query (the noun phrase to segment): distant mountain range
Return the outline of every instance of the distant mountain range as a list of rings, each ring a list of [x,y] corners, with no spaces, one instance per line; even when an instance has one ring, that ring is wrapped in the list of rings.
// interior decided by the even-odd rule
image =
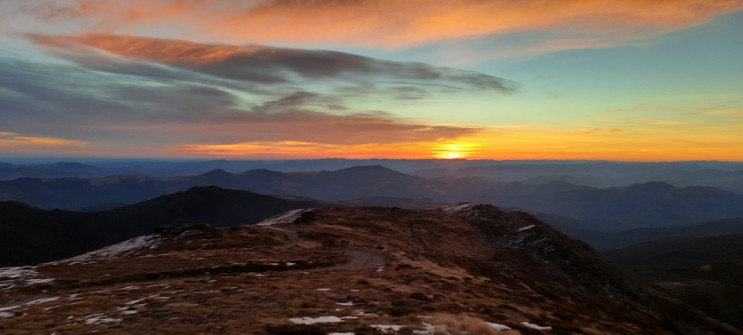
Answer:
[[[743,194],[743,163],[707,161],[643,163],[602,161],[533,161],[455,160],[438,160],[434,159],[420,160],[371,159],[361,160],[335,159],[301,160],[201,160],[109,159],[81,158],[62,161],[51,159],[16,159],[9,163],[0,162],[0,180],[10,180],[24,177],[39,178],[90,178],[120,175],[173,176],[196,175],[219,169],[234,173],[260,169],[284,172],[302,172],[339,170],[357,166],[379,165],[408,174],[431,178],[447,177],[460,178],[481,178],[504,184],[515,182],[531,184],[543,184],[556,181],[599,188],[620,187],[656,181],[668,183],[678,187],[695,186],[707,186]]]
[[[0,200],[17,201],[41,208],[91,211],[140,202],[159,196],[185,190],[195,186],[216,186],[264,194],[305,197],[325,201],[349,201],[357,199],[377,199],[377,204],[400,206],[424,206],[430,204],[454,203],[469,201],[495,204],[502,207],[514,207],[536,212],[572,218],[582,222],[588,230],[605,231],[616,231],[647,227],[663,227],[743,216],[743,195],[709,187],[696,186],[678,188],[666,183],[655,182],[601,189],[556,181],[543,184],[513,183],[502,183],[480,178],[426,178],[402,173],[378,165],[354,167],[332,171],[300,172],[281,172],[262,169],[236,173],[230,173],[219,169],[193,176],[159,177],[135,176],[118,176],[95,178],[22,178],[0,182]]]
[[[732,218],[728,219],[711,221],[671,227],[651,228],[639,228],[630,230],[614,232],[601,232],[577,229],[572,229],[569,227],[558,227],[562,232],[585,241],[597,250],[602,251],[623,248],[632,245],[650,241],[669,238],[696,237],[708,237],[726,235],[743,234],[743,219],[739,218]],[[549,218],[545,221],[549,222]]]
[[[484,178],[501,182],[518,182],[534,184],[540,184],[557,181],[600,188],[619,187],[650,182],[663,182],[681,187],[692,186],[706,186],[718,188],[732,192],[743,193],[743,162],[716,162],[712,161],[637,163],[633,162],[589,161],[506,161],[504,162],[486,162],[460,167],[445,167],[412,171],[417,175],[430,178],[447,176]]]

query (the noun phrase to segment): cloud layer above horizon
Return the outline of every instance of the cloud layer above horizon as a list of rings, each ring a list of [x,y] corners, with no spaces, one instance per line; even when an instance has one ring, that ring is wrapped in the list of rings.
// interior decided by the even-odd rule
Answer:
[[[91,142],[104,137],[106,141],[165,148],[181,145],[191,146],[195,143],[224,144],[260,141],[289,141],[338,145],[381,144],[445,140],[476,132],[476,127],[431,124],[418,120],[408,120],[383,110],[367,110],[354,107],[353,100],[366,99],[383,101],[385,106],[395,101],[408,101],[476,94],[498,95],[515,93],[517,84],[504,79],[480,73],[418,63],[393,62],[338,52],[281,48],[256,45],[245,46],[202,44],[187,41],[107,35],[67,36],[29,35],[29,39],[65,63],[37,64],[15,59],[0,59],[0,69],[6,78],[14,78],[3,83],[4,90],[11,93],[3,101],[5,108],[0,120],[12,132],[30,132],[47,123],[44,133],[60,138],[75,138]]]
[[[8,51],[0,55],[0,156],[56,154],[169,157],[196,156],[309,158],[314,157],[391,157],[564,158],[609,159],[621,152],[635,151],[617,159],[682,158],[677,140],[692,131],[703,133],[688,140],[686,152],[719,155],[741,145],[734,134],[743,108],[743,98],[730,87],[740,83],[730,54],[743,50],[732,41],[716,40],[721,31],[733,35],[736,24],[715,25],[719,17],[742,12],[743,1],[500,1],[496,0],[324,1],[75,0],[43,1],[0,2],[0,44]],[[694,71],[699,81],[714,78],[716,83],[693,92],[692,78],[661,82],[685,71]],[[707,27],[721,27],[699,38]]]

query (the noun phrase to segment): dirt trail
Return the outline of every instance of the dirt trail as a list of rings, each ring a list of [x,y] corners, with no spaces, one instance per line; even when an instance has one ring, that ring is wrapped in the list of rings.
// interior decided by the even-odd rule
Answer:
[[[378,254],[357,250],[344,250],[343,254],[350,256],[351,260],[347,263],[331,267],[325,269],[330,270],[353,271],[369,270],[374,269],[378,270],[386,265],[384,258]]]
[[[346,263],[330,267],[320,268],[314,270],[327,270],[350,271],[368,270],[377,269],[386,265],[386,261],[381,255],[374,253],[358,250],[342,250],[343,254],[350,257],[350,261]],[[296,246],[299,239],[299,235],[296,231],[276,226],[275,224],[267,224],[259,226],[282,232],[286,235],[287,241],[284,247],[288,249]]]

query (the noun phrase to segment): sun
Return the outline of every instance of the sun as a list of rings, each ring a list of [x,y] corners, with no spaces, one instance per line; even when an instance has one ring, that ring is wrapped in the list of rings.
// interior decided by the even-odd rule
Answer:
[[[449,152],[441,154],[440,158],[449,159],[459,159],[464,157],[465,156],[461,153],[457,152]]]
[[[462,159],[467,157],[470,153],[469,145],[458,143],[447,143],[436,147],[433,152],[435,157],[441,159]]]

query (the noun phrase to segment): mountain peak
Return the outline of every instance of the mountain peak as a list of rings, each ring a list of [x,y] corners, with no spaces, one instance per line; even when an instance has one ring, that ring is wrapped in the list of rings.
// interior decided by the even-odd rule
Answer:
[[[626,188],[632,191],[655,192],[667,192],[676,188],[672,185],[665,182],[648,182],[646,183],[634,184]]]
[[[217,168],[202,174],[200,175],[203,176],[215,176],[232,175],[232,174],[222,169],[218,168]]]
[[[365,166],[356,166],[348,168],[337,170],[334,172],[339,173],[373,173],[378,174],[382,173],[385,174],[389,174],[406,175],[390,168],[385,167],[381,165],[367,165]]]

